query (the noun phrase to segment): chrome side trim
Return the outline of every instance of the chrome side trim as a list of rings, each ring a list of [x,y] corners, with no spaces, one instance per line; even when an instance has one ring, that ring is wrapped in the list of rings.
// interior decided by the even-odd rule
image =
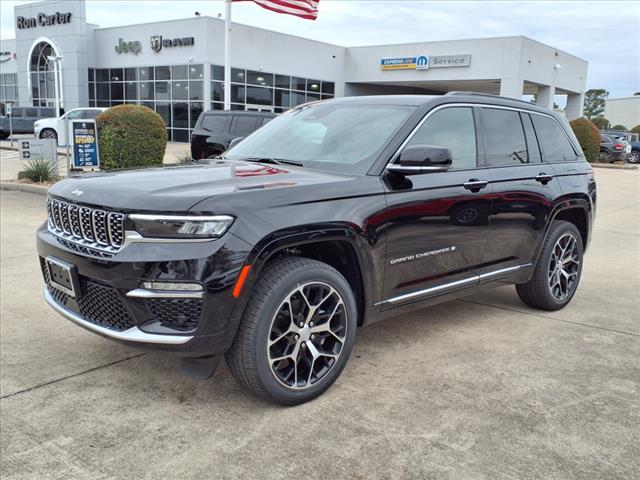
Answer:
[[[159,290],[154,290],[139,288],[130,291],[126,293],[126,297],[135,298],[150,299],[161,298],[202,299],[204,295],[204,291],[188,291],[166,290],[165,291]]]
[[[144,332],[137,327],[133,327],[127,330],[121,332],[115,331],[96,325],[85,320],[80,316],[68,310],[55,302],[49,291],[45,288],[45,301],[58,313],[69,320],[92,331],[115,339],[133,342],[174,345],[181,345],[186,343],[191,340],[194,336],[170,335],[150,334]]]
[[[376,306],[382,304],[402,302],[416,297],[423,296],[470,283],[474,282],[478,282],[484,279],[509,273],[533,265],[532,263],[528,263],[497,270],[481,274],[480,275],[476,274],[468,278],[459,280],[445,284],[410,293],[394,297],[375,303]]]
[[[506,268],[501,269],[490,272],[483,273],[479,275],[480,280],[488,278],[495,276],[504,274],[518,270],[525,267],[532,266],[532,263],[526,263],[528,264],[523,264]]]
[[[402,295],[385,300],[376,304],[377,306],[381,303],[395,303],[399,302],[420,296],[422,296],[437,292],[443,290],[479,281],[479,275],[473,275],[475,276],[464,279],[459,280],[445,284],[414,292]]]

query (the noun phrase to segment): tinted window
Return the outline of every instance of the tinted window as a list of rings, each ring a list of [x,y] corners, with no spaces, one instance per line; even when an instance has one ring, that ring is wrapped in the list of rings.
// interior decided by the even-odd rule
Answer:
[[[96,110],[83,110],[82,117],[82,118],[87,119],[95,119],[101,112],[102,111]]]
[[[41,108],[40,113],[40,114],[42,118],[55,117],[55,109],[51,108]]]
[[[265,117],[261,119],[260,126],[262,126],[266,124],[273,119],[269,117]]]
[[[519,113],[515,111],[483,108],[481,112],[485,146],[485,156],[487,165],[491,166],[512,165],[517,165],[529,162],[526,143],[522,124]]]
[[[544,158],[545,162],[555,162],[572,161],[576,159],[576,154],[566,135],[558,123],[553,119],[547,116],[539,115],[533,115],[532,118]]]
[[[472,109],[467,107],[454,107],[437,111],[429,117],[410,140],[407,145],[434,145],[449,148],[452,154],[452,168],[459,169],[475,168],[477,159],[475,126]]]
[[[207,115],[203,118],[202,127],[208,131],[214,133],[220,133],[224,132],[227,116],[225,115]]]
[[[16,107],[12,108],[12,117],[22,117],[23,115],[23,109],[21,108],[14,108]]]
[[[236,116],[236,121],[234,129],[234,133],[240,135],[246,135],[252,132],[256,129],[256,123],[257,117],[251,116]]]
[[[541,155],[539,147],[531,119],[529,114],[523,113],[521,111],[521,118],[523,123],[527,145],[528,152],[529,158],[530,163],[537,163],[541,162]]]
[[[29,117],[34,118],[38,117],[38,109],[34,108],[26,108],[26,117]]]
[[[609,136],[605,135],[601,135],[601,143],[612,143],[612,138]]]

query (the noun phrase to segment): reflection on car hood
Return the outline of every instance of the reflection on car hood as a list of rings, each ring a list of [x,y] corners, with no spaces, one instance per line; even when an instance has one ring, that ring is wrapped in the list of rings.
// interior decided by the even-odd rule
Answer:
[[[51,195],[66,199],[70,201],[124,211],[147,211],[184,212],[203,200],[215,196],[228,195],[230,199],[242,193],[313,185],[344,180],[349,177],[296,167],[224,160],[216,160],[200,165],[158,168],[118,172],[102,172],[71,177],[55,184],[49,191]]]

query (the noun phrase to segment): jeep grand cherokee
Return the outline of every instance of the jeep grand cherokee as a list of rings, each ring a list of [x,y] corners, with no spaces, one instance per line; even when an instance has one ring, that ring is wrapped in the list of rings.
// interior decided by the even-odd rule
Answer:
[[[208,378],[224,356],[234,377],[250,390],[274,402],[289,405],[305,402],[321,394],[337,379],[349,358],[357,327],[491,287],[513,284],[526,305],[553,311],[567,306],[577,289],[593,221],[596,196],[595,177],[564,117],[525,102],[484,95],[455,93],[442,96],[388,96],[343,98],[302,105],[276,118],[229,150],[224,157],[195,165],[117,173],[101,173],[68,178],[49,189],[47,222],[37,231],[37,245],[46,286],[45,297],[53,309],[84,328],[123,343],[179,354],[185,370],[193,376]]]

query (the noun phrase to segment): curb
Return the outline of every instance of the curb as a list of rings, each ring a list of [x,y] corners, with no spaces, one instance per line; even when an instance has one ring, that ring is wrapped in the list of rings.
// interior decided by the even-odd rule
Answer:
[[[9,182],[0,182],[0,190],[14,191],[18,191],[37,194],[43,195],[47,195],[49,187],[37,185],[28,184],[24,184]]]
[[[590,163],[591,167],[598,168],[610,169],[623,170],[636,170],[640,169],[640,165],[628,164],[617,164],[619,165],[613,164],[612,164]]]

